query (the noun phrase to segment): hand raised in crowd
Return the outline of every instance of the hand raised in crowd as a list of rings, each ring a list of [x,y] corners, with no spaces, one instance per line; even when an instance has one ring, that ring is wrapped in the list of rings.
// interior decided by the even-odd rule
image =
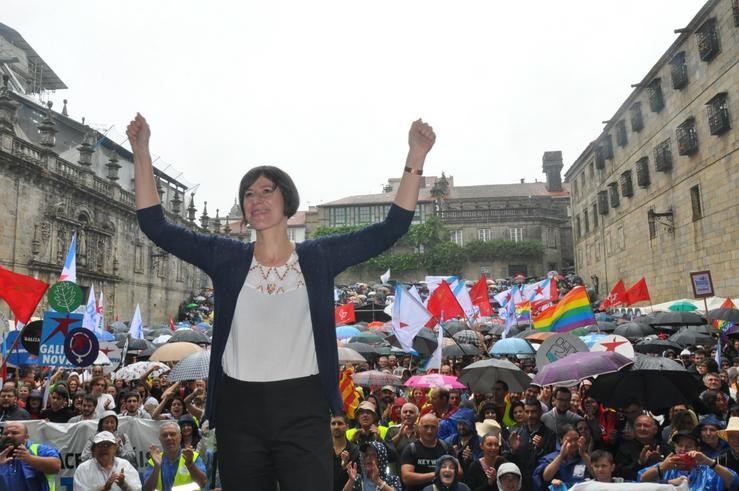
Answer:
[[[7,447],[1,452],[0,453],[0,465],[3,465],[7,463],[14,458],[13,457],[12,455],[14,448],[12,445]]]
[[[194,451],[191,445],[188,445],[187,447],[182,450],[182,456],[184,459],[184,463],[186,467],[190,467],[193,463],[194,459]]]
[[[32,456],[28,449],[25,445],[20,445],[14,448],[13,455],[13,459],[19,460],[23,462],[28,463]]]
[[[124,473],[122,472],[112,472],[106,482],[103,489],[106,490],[111,490],[113,485],[116,484],[123,489]]]
[[[531,440],[532,444],[536,447],[537,447],[541,446],[542,442],[542,436],[537,434],[538,435],[533,436]]]
[[[164,398],[170,398],[174,396],[176,391],[179,389],[180,384],[179,380],[168,387],[164,392],[162,396]]]
[[[340,453],[341,467],[345,469],[348,465],[350,456],[349,452],[345,449]]]
[[[435,142],[436,136],[431,126],[419,119],[412,123],[409,133],[409,143],[410,151],[425,155],[431,150]]]
[[[577,444],[578,453],[582,456],[587,454],[587,443],[585,438],[581,436],[582,437],[579,437],[576,444]]]
[[[161,467],[162,459],[162,454],[160,449],[155,445],[151,445],[149,448],[149,453],[153,462],[155,467],[157,468]]]
[[[483,469],[487,479],[490,486],[494,486],[496,484],[497,472],[495,468],[491,466],[485,469]]]
[[[358,474],[357,465],[356,463],[349,463],[349,464],[346,469],[348,476],[348,481],[350,482],[354,482]]]
[[[463,451],[461,455],[463,460],[466,461],[470,461],[472,457],[472,450],[470,446],[466,446]]]
[[[651,464],[659,460],[660,456],[660,447],[658,444],[654,449],[649,445],[644,445],[641,451],[638,459],[638,463],[643,466]]]
[[[508,441],[511,451],[515,453],[517,451],[521,444],[521,435],[515,432],[512,432],[509,437]]]

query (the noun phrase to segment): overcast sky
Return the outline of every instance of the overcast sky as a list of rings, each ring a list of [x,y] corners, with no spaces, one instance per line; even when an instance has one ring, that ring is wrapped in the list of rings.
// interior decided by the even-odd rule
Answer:
[[[704,3],[696,0],[543,1],[433,0],[196,1],[4,0],[0,21],[17,30],[70,88],[50,95],[58,111],[66,97],[70,116],[104,128],[114,125],[111,138],[122,142],[127,121],[139,110],[152,124],[152,152],[159,157],[156,165],[198,187],[195,201],[199,210],[207,200],[209,215],[231,208],[241,176],[253,165],[275,164],[291,174],[301,192],[301,209],[351,195],[378,193],[388,177],[398,177],[404,167],[409,123],[420,116],[433,125],[438,141],[427,161],[426,175],[453,175],[456,186],[542,180],[542,152],[562,149],[566,170],[631,92],[630,83],[638,83],[677,37],[672,30],[686,26]]]

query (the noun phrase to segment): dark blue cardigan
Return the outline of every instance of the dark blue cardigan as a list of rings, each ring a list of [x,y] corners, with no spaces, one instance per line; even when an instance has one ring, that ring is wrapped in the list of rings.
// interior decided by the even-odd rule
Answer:
[[[408,230],[414,213],[393,204],[385,220],[355,232],[309,240],[296,244],[296,250],[307,288],[319,373],[325,395],[334,414],[343,414],[343,405],[338,386],[338,358],[335,333],[334,294],[334,277],[350,266],[363,262],[389,248]],[[206,410],[211,426],[215,425],[217,393],[223,377],[222,358],[232,323],[236,302],[252,260],[254,245],[226,237],[195,232],[166,220],[161,206],[157,205],[137,211],[140,228],[156,245],[203,270],[213,281],[215,304],[214,308],[215,320],[211,351]]]

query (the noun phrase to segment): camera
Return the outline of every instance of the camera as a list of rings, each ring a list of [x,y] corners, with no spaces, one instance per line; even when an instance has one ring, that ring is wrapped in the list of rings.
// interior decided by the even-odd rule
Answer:
[[[690,470],[697,466],[696,458],[691,456],[686,453],[677,455],[685,469]]]
[[[17,448],[18,446],[16,442],[9,436],[4,436],[0,437],[0,452],[5,451],[7,447],[12,447]]]

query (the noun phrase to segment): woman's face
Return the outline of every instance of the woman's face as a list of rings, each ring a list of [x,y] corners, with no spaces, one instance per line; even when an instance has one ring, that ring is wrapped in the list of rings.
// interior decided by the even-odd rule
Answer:
[[[514,421],[518,424],[522,424],[525,422],[526,418],[525,412],[523,406],[516,406],[513,410],[512,416],[513,416]]]
[[[456,476],[457,471],[455,463],[451,459],[443,462],[439,470],[439,475],[441,481],[444,486],[449,486],[453,483]]]
[[[171,413],[176,416],[178,416],[182,414],[184,409],[181,401],[177,399],[176,399],[172,401],[171,406]]]
[[[243,206],[245,213],[245,218],[249,225],[258,231],[264,230],[275,226],[281,223],[286,223],[286,219],[284,212],[284,202],[282,194],[279,188],[269,179],[262,174],[247,190],[244,196]]]
[[[420,389],[414,389],[413,393],[413,397],[416,399],[420,399],[423,395],[423,391]]]
[[[499,442],[498,438],[494,436],[488,436],[482,441],[481,446],[482,450],[485,457],[492,460],[496,458],[500,454]]]
[[[115,386],[113,385],[112,385],[107,388],[107,393],[114,397],[114,399],[117,394],[117,390]]]
[[[184,424],[182,425],[181,426],[181,432],[183,437],[191,437],[193,434],[193,429],[192,425],[188,424]]]
[[[115,432],[117,428],[117,419],[111,416],[104,419],[102,423],[102,428],[104,431]]]
[[[27,386],[20,386],[18,390],[18,398],[24,401],[26,400],[30,392]]]
[[[484,413],[484,419],[490,419],[497,420],[497,415],[494,409],[486,409]]]
[[[77,377],[73,377],[68,379],[67,384],[69,389],[69,393],[72,394],[78,390],[79,384]]]

